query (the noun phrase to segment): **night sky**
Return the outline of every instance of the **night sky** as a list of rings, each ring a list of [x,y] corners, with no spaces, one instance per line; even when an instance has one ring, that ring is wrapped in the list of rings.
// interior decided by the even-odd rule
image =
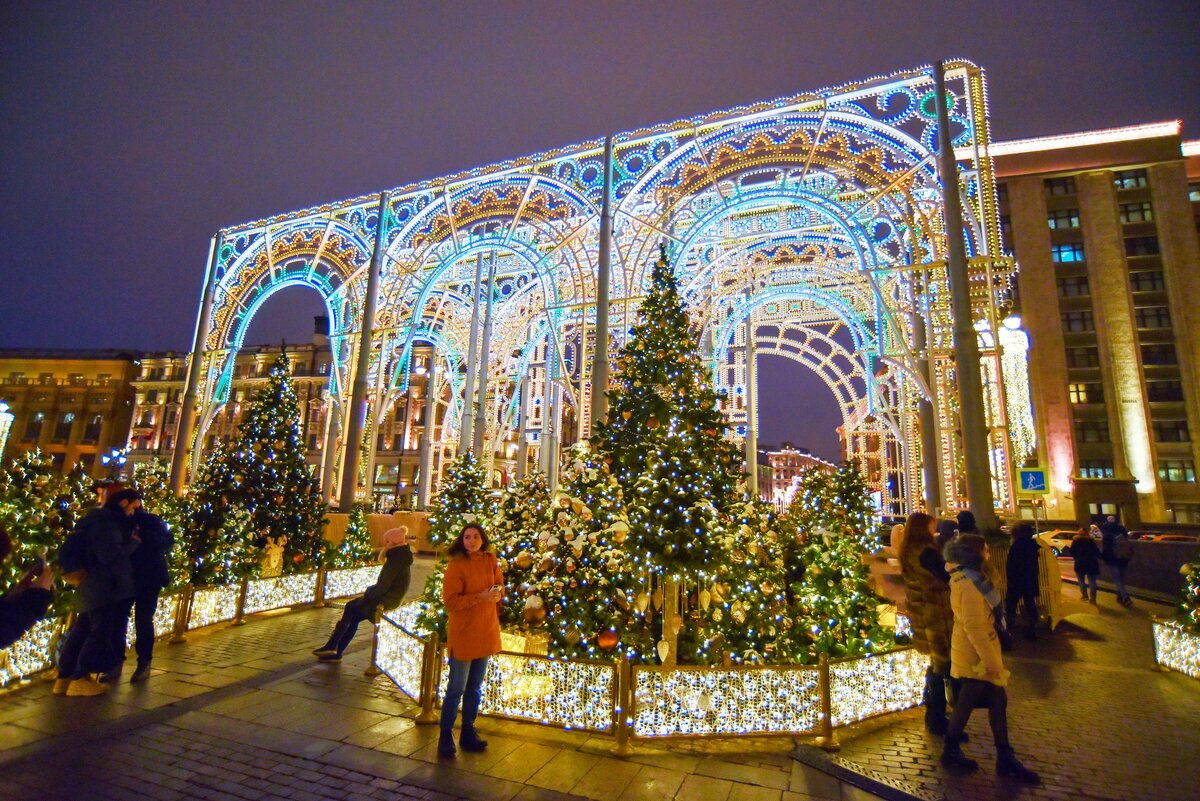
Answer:
[[[680,2],[412,3],[390,2],[3,2],[0,6],[0,234],[4,290],[0,294],[0,347],[132,347],[155,350],[189,348],[209,238],[221,226],[366,193],[636,127],[856,80],[953,57],[969,58],[988,70],[993,134],[1002,139],[1182,118],[1186,138],[1200,138],[1200,63],[1194,2],[1063,0],[1052,3]],[[763,371],[762,441],[790,439],[829,458],[837,453],[833,396],[810,372],[779,360]],[[274,295],[252,325],[248,341],[307,341],[319,304],[314,293],[294,289]]]

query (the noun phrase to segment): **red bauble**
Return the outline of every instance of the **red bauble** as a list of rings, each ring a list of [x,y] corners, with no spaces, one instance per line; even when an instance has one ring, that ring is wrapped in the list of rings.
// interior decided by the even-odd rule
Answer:
[[[608,652],[613,650],[617,645],[619,641],[619,636],[616,631],[611,629],[601,632],[597,637],[597,644],[603,651]]]

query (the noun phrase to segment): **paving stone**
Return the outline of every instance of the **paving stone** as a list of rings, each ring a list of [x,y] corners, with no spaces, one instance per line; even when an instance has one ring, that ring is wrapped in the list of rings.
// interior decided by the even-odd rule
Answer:
[[[686,778],[675,796],[675,801],[726,801],[732,789],[733,783],[727,780],[698,775],[691,775]]]

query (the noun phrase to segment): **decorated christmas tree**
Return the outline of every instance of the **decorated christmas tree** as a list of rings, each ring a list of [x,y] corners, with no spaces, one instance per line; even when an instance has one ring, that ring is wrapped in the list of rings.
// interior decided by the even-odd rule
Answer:
[[[1185,585],[1182,591],[1182,602],[1180,606],[1180,622],[1183,627],[1194,634],[1200,635],[1200,558],[1181,566],[1181,572],[1185,577]]]
[[[0,567],[0,586],[10,587],[22,577],[26,564],[39,557],[52,563],[62,542],[73,529],[76,522],[96,505],[96,496],[91,489],[92,483],[78,465],[65,477],[55,467],[49,455],[36,450],[20,454],[0,467],[0,523],[7,532],[13,544],[13,552]],[[64,615],[70,608],[70,588],[60,580],[56,582],[54,611]]]
[[[325,548],[322,532],[326,510],[317,481],[305,459],[305,451],[298,430],[299,409],[285,353],[281,352],[268,374],[267,385],[255,396],[233,445],[214,451],[192,489],[188,529],[194,541],[194,558],[201,575],[212,573],[213,556],[226,563],[235,578],[257,574],[257,561],[268,542],[283,543],[283,573],[303,572],[319,568]],[[227,549],[225,554],[214,554],[211,549],[220,545]]]
[[[185,547],[178,541],[181,533],[185,530],[188,511],[186,497],[178,497],[171,491],[169,482],[170,466],[166,461],[157,459],[134,466],[133,485],[143,495],[143,508],[147,511],[160,516],[177,539],[176,547],[168,554],[168,564],[173,586],[188,581],[188,563]]]
[[[501,496],[496,513],[488,529],[493,545],[492,550],[500,559],[508,589],[508,602],[503,607],[502,623],[506,625],[528,627],[538,625],[545,616],[545,611],[539,602],[534,602],[527,608],[524,601],[533,594],[532,580],[539,540],[552,526],[551,499],[545,474],[535,472],[510,484]]]
[[[253,575],[257,569],[258,550],[253,547],[249,533],[251,523],[249,511],[235,502],[235,466],[224,443],[218,442],[202,465],[186,496],[185,517],[182,529],[182,549],[190,583],[196,586],[225,585]]]
[[[349,568],[369,564],[376,559],[377,551],[372,542],[367,520],[368,505],[360,502],[354,504],[349,515],[348,525],[342,542],[336,545],[328,543],[324,564],[330,568]]]

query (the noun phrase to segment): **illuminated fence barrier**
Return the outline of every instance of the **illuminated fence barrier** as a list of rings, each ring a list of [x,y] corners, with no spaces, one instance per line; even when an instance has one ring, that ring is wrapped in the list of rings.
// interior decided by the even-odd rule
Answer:
[[[186,628],[190,630],[235,619],[242,587],[237,585],[198,588],[192,589],[190,606]]]
[[[832,725],[837,726],[849,724],[880,714],[911,708],[921,703],[928,657],[912,649],[902,649],[866,657],[841,660],[830,664],[830,684]]]
[[[242,614],[248,614],[314,602],[318,581],[318,573],[313,572],[247,581]]]
[[[819,669],[813,666],[716,668],[692,667],[672,668],[634,667],[633,735],[639,737],[748,734],[753,733],[810,733],[818,730],[820,719]]]
[[[326,573],[324,598],[329,599],[334,599],[352,596],[363,593],[378,577],[380,570],[379,565],[371,565],[365,567],[329,570]]]
[[[1187,631],[1176,621],[1154,622],[1153,627],[1156,661],[1159,665],[1195,678],[1200,678],[1200,635]]]
[[[179,606],[184,594],[178,590],[160,594],[153,621],[155,637],[156,639],[172,633],[179,610]],[[134,613],[132,610],[126,632],[126,648],[132,647],[136,638],[135,626],[133,617]]]
[[[490,659],[481,707],[483,714],[531,721],[566,729],[581,729],[614,734],[620,752],[631,737],[646,738],[771,734],[818,734],[822,743],[833,744],[833,727],[920,704],[927,658],[909,647],[883,653],[831,662],[823,656],[817,665],[797,666],[673,667],[629,666],[628,662],[554,659],[535,653],[504,652]],[[417,627],[421,603],[409,603],[385,615],[376,631],[375,665],[404,692],[422,705],[420,721],[433,722],[433,703],[443,696],[448,682],[445,653],[435,636]],[[536,650],[526,638],[504,636],[504,647]]]
[[[40,621],[28,632],[9,647],[0,652],[0,687],[5,687],[12,683],[16,683],[33,674],[49,668],[54,664],[53,647],[62,632],[62,620],[55,618]]]

